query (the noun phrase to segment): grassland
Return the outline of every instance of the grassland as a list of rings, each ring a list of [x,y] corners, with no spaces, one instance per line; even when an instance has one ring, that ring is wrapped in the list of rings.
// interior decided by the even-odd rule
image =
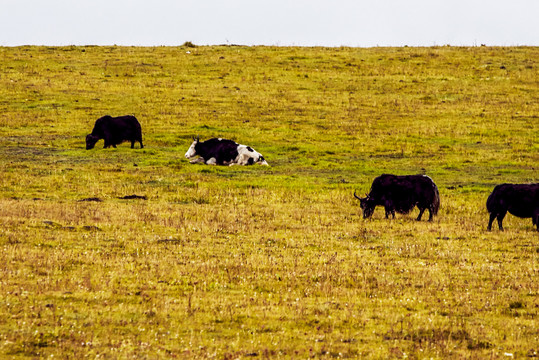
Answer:
[[[298,48],[215,46],[209,47],[32,47],[0,48],[0,358],[201,358],[522,358],[539,356],[539,238],[529,219],[505,218],[505,232],[487,232],[486,198],[496,183],[539,181],[539,48],[495,48]],[[442,208],[432,223],[414,221],[416,212],[387,221],[379,208],[370,221],[363,220],[352,192],[366,193],[374,177],[385,172],[400,174],[426,173],[440,188]],[[266,157],[271,167],[216,167],[189,164],[183,156],[194,135],[227,137],[252,146]],[[145,148],[132,150],[127,143],[114,149],[84,151],[84,138],[99,116],[134,114],[142,123]],[[134,194],[148,199],[119,199]]]

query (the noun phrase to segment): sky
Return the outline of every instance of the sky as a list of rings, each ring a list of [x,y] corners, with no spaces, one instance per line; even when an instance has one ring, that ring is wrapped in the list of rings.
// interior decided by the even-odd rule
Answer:
[[[368,0],[113,0],[0,0],[0,46],[37,45],[86,45],[173,46],[189,41],[197,45],[237,44],[242,45],[315,46],[342,46],[363,47],[386,46],[478,46],[484,44],[490,46],[539,46],[539,0]]]

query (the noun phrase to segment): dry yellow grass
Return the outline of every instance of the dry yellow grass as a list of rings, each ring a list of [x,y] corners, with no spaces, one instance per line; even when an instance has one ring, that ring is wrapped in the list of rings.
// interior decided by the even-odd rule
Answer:
[[[539,240],[530,219],[505,218],[506,232],[487,232],[486,198],[496,183],[538,181],[539,150],[537,48],[323,48],[225,47],[161,48],[78,47],[58,48],[1,48],[0,155],[0,357],[9,358],[400,358],[516,358],[537,356],[539,339],[537,331]],[[440,188],[442,207],[433,223],[414,221],[417,212],[386,221],[380,208],[368,222],[362,219],[352,192],[367,192],[374,177],[384,172],[401,174],[426,172]],[[189,164],[183,157],[193,135],[203,138],[222,136],[253,146],[264,155],[272,167],[214,167]],[[132,150],[125,144],[115,149],[84,151],[84,138],[98,117],[134,113],[142,124],[145,148]],[[147,200],[123,200],[118,198],[130,194],[146,195]],[[104,201],[79,201],[95,197]]]

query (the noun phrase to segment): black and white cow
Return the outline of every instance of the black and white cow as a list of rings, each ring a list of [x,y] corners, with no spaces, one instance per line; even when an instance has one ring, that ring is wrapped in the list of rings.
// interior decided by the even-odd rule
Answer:
[[[400,176],[384,174],[374,179],[370,192],[365,198],[360,198],[354,193],[355,197],[360,200],[360,205],[363,211],[363,217],[368,218],[373,214],[375,207],[379,205],[384,206],[386,219],[390,215],[395,216],[395,212],[405,214],[410,212],[413,208],[417,206],[420,212],[416,220],[420,220],[425,210],[429,209],[429,221],[432,221],[433,215],[437,214],[440,204],[440,199],[438,189],[430,177],[423,175],[408,175]]]
[[[262,155],[249,146],[239,144],[233,141],[219,138],[214,138],[201,142],[197,136],[184,156],[192,163],[203,163],[211,165],[251,165],[253,164],[268,165],[268,164]]]
[[[497,185],[489,196],[486,203],[487,210],[490,214],[487,230],[491,230],[494,219],[498,221],[499,230],[504,231],[502,223],[505,216],[508,212],[518,217],[525,218],[532,218],[532,224],[536,226],[539,232],[539,183],[534,184],[505,184]]]

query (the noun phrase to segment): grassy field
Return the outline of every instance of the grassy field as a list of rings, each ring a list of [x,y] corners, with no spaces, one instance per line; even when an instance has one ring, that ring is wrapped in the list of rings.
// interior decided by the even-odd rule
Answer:
[[[215,46],[209,47],[32,47],[0,48],[0,358],[123,359],[186,358],[248,359],[255,358],[531,358],[539,356],[539,237],[530,220],[507,215],[504,232],[487,232],[486,198],[496,184],[539,182],[539,48],[443,47],[419,48],[312,48]],[[379,208],[370,220],[363,220],[353,192],[366,193],[373,179],[383,173],[429,175],[439,187],[442,207],[432,223],[414,221],[417,211],[387,221]],[[218,167],[189,164],[184,155],[194,136],[228,138],[252,146],[264,155],[271,167]],[[106,115],[134,114],[142,124],[145,148],[131,150],[126,142],[115,149],[84,149],[84,140],[97,118]],[[145,199],[120,199],[135,194]]]

